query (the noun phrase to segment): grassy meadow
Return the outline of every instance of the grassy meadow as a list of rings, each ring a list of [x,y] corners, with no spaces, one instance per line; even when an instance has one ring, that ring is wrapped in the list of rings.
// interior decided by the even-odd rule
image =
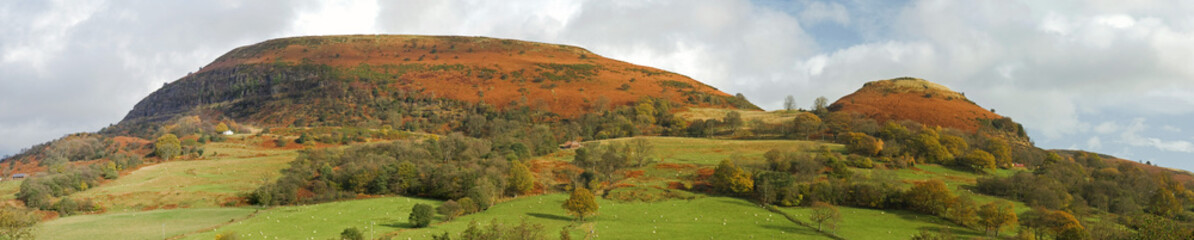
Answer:
[[[20,189],[21,183],[25,180],[13,180],[7,179],[0,182],[0,201],[11,200],[16,198],[16,194]]]
[[[163,208],[191,208],[214,207],[233,201],[237,194],[250,191],[281,176],[280,170],[286,167],[298,154],[294,151],[265,149],[246,142],[225,142],[205,144],[206,154],[203,160],[173,161],[144,166],[103,185],[72,195],[73,198],[82,199],[90,198],[112,211],[122,212]]]
[[[163,236],[168,237],[201,230],[232,222],[247,217],[257,209],[247,208],[193,208],[191,209],[175,209],[91,215],[81,215],[59,218],[39,224],[37,228],[38,239],[88,239],[95,240],[118,239],[123,240],[146,239],[163,239]]]
[[[405,197],[380,197],[368,199],[340,201],[313,205],[276,207],[261,211],[252,217],[216,228],[185,236],[183,239],[212,239],[218,234],[236,234],[242,239],[323,239],[336,238],[345,228],[357,227],[368,236],[371,231],[379,236],[383,233],[410,228],[407,219],[413,206],[418,203],[423,203],[438,206],[440,201]]]

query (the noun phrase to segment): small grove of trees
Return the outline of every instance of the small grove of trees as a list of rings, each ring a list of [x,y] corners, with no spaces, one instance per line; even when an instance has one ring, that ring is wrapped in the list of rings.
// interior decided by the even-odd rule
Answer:
[[[456,235],[456,240],[492,240],[509,239],[532,240],[542,240],[547,238],[544,235],[544,226],[541,224],[528,222],[524,217],[519,224],[509,224],[496,221],[492,221],[485,226],[475,221],[470,222],[465,230]],[[440,235],[432,234],[432,239],[437,240],[448,240],[453,239],[451,234],[444,232]]]
[[[602,144],[589,144],[577,150],[574,159],[573,164],[584,169],[587,172],[598,174],[602,179],[611,183],[619,181],[617,172],[623,169],[644,166],[653,161],[651,157],[654,149],[653,145],[645,139],[637,138],[626,142],[618,142]],[[595,189],[598,186],[587,186]]]
[[[181,143],[176,135],[167,133],[163,135],[157,139],[154,145],[155,149],[155,154],[160,157],[164,160],[169,160],[177,156],[181,153]]]
[[[868,156],[877,156],[883,149],[883,141],[874,137],[868,135],[864,133],[852,132],[838,134],[838,142],[844,144],[848,152]]]
[[[76,201],[69,198],[61,198],[55,202],[54,198],[68,195],[75,192],[83,191],[100,184],[103,174],[101,169],[104,164],[94,164],[87,166],[70,168],[61,173],[49,175],[37,176],[23,181],[16,195],[17,199],[22,200],[27,207],[44,210],[54,210],[63,215],[70,215],[80,211],[96,211],[98,206],[89,200]]]
[[[576,187],[571,193],[569,198],[564,202],[562,206],[569,214],[577,217],[579,221],[584,221],[584,217],[593,215],[598,211],[599,207],[592,192],[589,190],[582,187]]]
[[[746,194],[752,191],[754,186],[754,181],[749,173],[738,167],[734,163],[728,159],[726,159],[721,161],[715,170],[710,182],[715,190],[722,193],[736,195]]]
[[[525,194],[530,193],[534,186],[534,176],[526,165],[517,160],[513,160],[509,169],[509,191],[514,194]]]
[[[999,232],[1006,227],[1017,225],[1018,217],[1014,210],[1014,206],[1011,202],[1005,201],[996,201],[982,205],[978,211],[978,215],[981,219],[979,223],[988,235],[994,234],[997,237]]]
[[[0,206],[0,239],[34,239],[35,235],[34,227],[40,219],[32,211],[9,206]]]
[[[927,181],[914,183],[912,187],[904,194],[904,199],[911,210],[933,215],[943,215],[953,201],[955,197],[951,191],[945,186],[944,182],[938,179],[935,179]]]
[[[382,144],[355,146],[344,149],[326,149],[304,150],[277,181],[262,186],[247,195],[250,204],[271,205],[280,205],[321,202],[354,197],[358,194],[393,194],[416,195],[441,199],[455,199],[466,210],[482,210],[492,206],[495,200],[508,186],[509,161],[495,153],[490,141],[466,137],[460,134],[451,134],[445,137],[420,141],[399,141]],[[466,204],[465,197],[473,204]]]
[[[1042,208],[1035,208],[1022,214],[1019,218],[1022,226],[1026,228],[1035,235],[1035,239],[1045,239],[1044,236],[1052,236],[1056,239],[1086,239],[1087,234],[1084,227],[1081,224],[1074,216],[1067,212],[1058,210],[1050,210]]]
[[[408,218],[410,224],[416,228],[420,228],[428,226],[434,217],[435,214],[433,208],[429,205],[420,203],[414,205]]]

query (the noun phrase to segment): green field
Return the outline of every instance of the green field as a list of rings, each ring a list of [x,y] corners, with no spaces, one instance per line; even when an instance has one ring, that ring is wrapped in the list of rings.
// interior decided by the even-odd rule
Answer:
[[[177,209],[124,213],[114,213],[95,215],[83,215],[60,218],[39,224],[37,235],[38,239],[91,239],[95,240],[110,239],[161,239],[165,236],[173,236],[225,224],[250,215],[257,210],[250,208],[198,208],[194,209]]]
[[[846,207],[838,207],[841,219],[836,230],[824,227],[826,231],[831,231],[846,239],[908,239],[923,230],[938,232],[951,231],[956,237],[981,237],[983,233],[967,228],[961,227],[946,220],[938,217],[920,214],[914,212],[902,210],[881,210]],[[812,208],[779,208],[783,211],[802,221],[815,224],[808,219],[812,212]]]
[[[184,239],[213,239],[216,234],[235,233],[242,239],[310,239],[327,239],[339,236],[340,232],[349,227],[357,227],[368,235],[371,231],[379,236],[383,233],[408,228],[407,218],[413,206],[417,203],[424,203],[438,206],[439,201],[404,197],[382,197],[378,198],[335,202],[311,205],[277,207],[262,211],[250,218],[217,228],[186,236]]]
[[[111,211],[122,211],[179,207],[215,207],[229,201],[240,193],[250,191],[281,176],[280,170],[286,167],[298,154],[293,151],[263,150],[230,143],[207,144],[207,153],[218,153],[218,156],[210,156],[208,160],[174,161],[146,166],[131,172],[124,176],[95,188],[72,195],[76,199],[93,199]]]
[[[599,216],[587,218],[585,223],[574,226],[570,229],[573,239],[583,239],[586,232],[593,231],[597,238],[614,239],[679,239],[704,238],[703,236],[716,236],[720,239],[752,239],[824,238],[811,230],[790,222],[780,215],[772,213],[744,200],[720,197],[706,197],[693,200],[674,200],[649,203],[621,203],[599,199]],[[551,239],[557,238],[561,229],[575,222],[560,206],[568,196],[564,194],[550,194],[517,199],[497,205],[481,213],[461,217],[451,222],[433,224],[430,228],[395,231],[396,239],[429,239],[431,234],[441,234],[446,231],[456,236],[465,229],[474,220],[479,224],[487,224],[492,221],[510,225],[516,224],[523,219],[544,226],[544,235]]]
[[[11,200],[16,198],[16,194],[20,189],[21,183],[25,180],[5,180],[0,182],[0,201],[7,200]]]

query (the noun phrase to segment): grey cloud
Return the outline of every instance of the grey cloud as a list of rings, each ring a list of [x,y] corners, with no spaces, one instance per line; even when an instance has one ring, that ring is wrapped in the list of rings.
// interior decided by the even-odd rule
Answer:
[[[0,67],[0,135],[6,136],[0,143],[0,153],[11,154],[19,149],[75,132],[94,131],[117,121],[140,99],[166,82],[172,81],[208,63],[220,54],[238,46],[280,36],[290,29],[289,22],[295,11],[287,6],[288,1],[206,2],[135,1],[119,2],[88,2],[55,4],[51,1],[10,1],[0,4],[0,21],[5,27],[0,30],[0,48],[6,53]]]

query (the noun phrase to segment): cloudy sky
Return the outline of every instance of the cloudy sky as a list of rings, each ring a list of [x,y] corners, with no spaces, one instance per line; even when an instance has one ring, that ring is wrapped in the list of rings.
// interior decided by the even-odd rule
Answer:
[[[0,3],[0,155],[14,154],[23,148],[74,132],[94,131],[120,120],[137,101],[164,84],[199,68],[230,49],[274,38],[301,35],[354,34],[414,34],[485,36],[577,45],[605,56],[685,74],[731,93],[742,93],[765,109],[778,109],[785,95],[793,95],[803,107],[820,95],[834,100],[873,80],[911,76],[941,83],[1002,114],[1023,123],[1038,146],[1049,148],[1084,149],[1191,171],[1194,165],[1194,47],[1194,0],[982,1],[911,0],[771,1],[716,0],[634,1],[495,1],[467,0],[381,1],[292,1],[270,0],[238,1],[103,1],[17,0]]]

